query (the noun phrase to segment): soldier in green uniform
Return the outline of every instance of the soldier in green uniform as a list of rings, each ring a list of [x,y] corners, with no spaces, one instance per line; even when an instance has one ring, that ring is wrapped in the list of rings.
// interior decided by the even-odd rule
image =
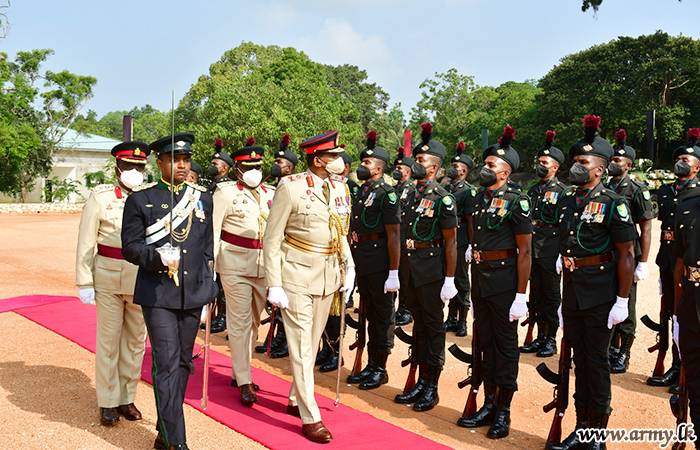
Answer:
[[[484,189],[477,194],[471,207],[465,213],[471,216],[473,231],[472,252],[465,257],[472,259],[472,298],[476,332],[483,353],[482,374],[485,396],[484,405],[473,416],[460,418],[458,425],[470,428],[491,424],[487,434],[489,438],[496,439],[508,436],[510,427],[510,404],[517,385],[519,355],[517,330],[518,320],[528,312],[525,294],[530,273],[532,230],[529,198],[524,193],[509,186],[508,177],[519,164],[519,156],[510,144],[516,131],[511,127],[506,126],[499,143],[487,148],[483,153],[484,166],[479,174],[480,184]]]
[[[613,336],[620,335],[621,344],[619,348],[612,346],[610,350],[611,368],[611,373],[625,373],[629,365],[629,361],[636,330],[636,304],[637,282],[646,279],[649,275],[647,263],[651,241],[651,221],[653,217],[653,208],[649,191],[644,184],[630,179],[628,175],[636,156],[635,150],[626,144],[626,133],[624,129],[620,129],[616,134],[616,143],[613,148],[614,154],[608,167],[608,171],[611,178],[608,183],[608,188],[625,198],[630,210],[631,216],[634,224],[640,226],[638,236],[634,241],[636,266],[628,303],[629,315],[622,323],[616,325]]]
[[[446,153],[445,146],[431,138],[433,124],[427,123],[422,124],[421,142],[413,150],[414,164],[411,169],[413,178],[417,180],[415,193],[408,200],[405,218],[407,228],[405,246],[408,250],[406,273],[407,282],[405,286],[406,302],[414,320],[413,337],[413,356],[419,362],[419,379],[414,387],[405,394],[395,396],[396,403],[414,403],[413,409],[417,411],[428,411],[438,404],[438,382],[445,360],[445,329],[443,315],[444,304],[457,294],[454,278],[457,259],[456,233],[457,227],[456,205],[454,199],[435,179]]]
[[[402,218],[400,226],[401,252],[401,257],[399,269],[399,277],[402,284],[407,287],[406,273],[407,255],[407,251],[404,244],[406,233],[406,227],[405,216],[407,208],[408,199],[415,193],[415,184],[411,178],[411,167],[414,163],[413,159],[406,155],[404,147],[398,147],[397,152],[397,157],[394,163],[394,169],[391,177],[397,182],[394,187],[400,199],[401,213]],[[409,324],[412,320],[410,312],[405,304],[405,295],[404,290],[399,290],[398,295],[398,306],[395,320],[396,326],[401,326]]]
[[[700,169],[700,155],[696,145],[700,132],[698,128],[692,128],[687,132],[689,141],[687,146],[676,149],[673,154],[674,166],[674,173],[677,178],[674,182],[663,186],[658,190],[659,210],[658,219],[661,223],[661,238],[659,250],[655,261],[659,269],[660,276],[659,281],[661,293],[670,318],[673,314],[674,283],[673,278],[677,259],[673,254],[673,250],[675,238],[674,227],[677,206],[686,196],[693,195],[692,191],[698,189],[698,173]],[[673,343],[673,362],[671,367],[662,377],[650,377],[646,383],[653,386],[671,386],[678,383],[680,372],[680,360],[676,343]]]
[[[519,350],[523,353],[537,353],[537,357],[550,357],[556,353],[556,335],[559,325],[557,311],[561,302],[561,276],[556,270],[556,264],[559,252],[559,237],[557,209],[559,201],[567,186],[557,179],[556,174],[564,159],[563,153],[557,148],[552,146],[552,142],[556,135],[554,131],[547,131],[545,137],[545,145],[538,153],[538,163],[535,173],[541,180],[527,192],[533,207],[532,219],[533,231],[532,245],[533,259],[531,271],[529,314],[529,320],[538,327],[538,336],[531,344],[522,346]]]
[[[614,151],[608,141],[595,135],[601,118],[590,115],[584,118],[585,137],[572,145],[568,154],[575,161],[569,172],[569,179],[577,188],[568,192],[559,203],[561,263],[563,267],[563,294],[560,319],[563,325],[564,336],[571,344],[575,369],[575,388],[576,428],[606,428],[610,413],[611,385],[608,352],[613,326],[625,320],[628,315],[628,298],[634,271],[634,252],[633,243],[636,233],[630,211],[624,198],[601,184],[601,178]],[[562,442],[562,448],[583,448],[575,431]],[[605,442],[591,442],[585,449],[605,449]]]
[[[448,317],[445,323],[447,332],[452,332],[461,337],[467,335],[466,322],[469,304],[470,283],[468,273],[469,262],[464,259],[469,244],[468,221],[464,212],[467,204],[476,194],[476,189],[466,181],[468,171],[474,167],[474,161],[467,155],[462,154],[466,145],[460,141],[457,145],[455,156],[451,159],[451,166],[447,171],[446,175],[451,181],[445,188],[455,199],[457,207],[458,224],[457,235],[457,263],[455,277],[456,286],[458,290],[458,294],[450,300]]]
[[[363,390],[374,389],[388,382],[386,362],[394,343],[394,293],[400,287],[398,271],[400,255],[400,209],[398,196],[391,185],[386,183],[383,176],[389,162],[389,154],[385,149],[376,146],[377,138],[376,130],[367,133],[366,147],[360,155],[361,163],[357,170],[358,179],[364,181],[353,201],[351,226],[352,248],[353,258],[357,268],[357,285],[368,323],[368,364],[360,373],[348,376],[347,383],[359,383],[359,388]]]

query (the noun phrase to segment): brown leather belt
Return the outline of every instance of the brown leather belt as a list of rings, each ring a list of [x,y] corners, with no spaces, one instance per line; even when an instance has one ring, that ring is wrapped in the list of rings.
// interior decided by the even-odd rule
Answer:
[[[532,221],[532,223],[533,227],[538,228],[552,228],[560,226],[557,224],[550,224],[543,221],[538,220],[536,221]]]
[[[406,248],[409,250],[427,248],[436,248],[444,246],[444,239],[435,239],[428,241],[417,241],[410,239],[406,239]]]
[[[486,251],[473,251],[473,258],[477,263],[487,261],[492,261],[505,259],[517,256],[518,252],[517,249],[506,249],[508,250]]]
[[[582,268],[610,262],[614,260],[614,254],[612,251],[607,253],[588,257],[570,257],[562,256],[563,268],[568,269],[571,271]]]
[[[674,241],[674,232],[672,231],[666,231],[662,230],[661,233],[661,241]]]
[[[121,252],[121,248],[106,246],[101,244],[97,244],[97,253],[102,256],[108,258],[120,260],[125,260]]]
[[[464,224],[468,224],[468,219],[464,216],[460,216],[459,218],[459,222]]]
[[[361,242],[378,240],[387,237],[386,232],[372,233],[358,233],[352,232],[352,240],[355,242]]]
[[[226,242],[230,244],[245,248],[252,249],[262,249],[263,245],[262,241],[258,239],[247,238],[232,234],[222,230],[222,235],[221,239]]]
[[[686,266],[684,270],[684,273],[688,281],[696,283],[700,282],[700,268],[698,267],[690,266]]]

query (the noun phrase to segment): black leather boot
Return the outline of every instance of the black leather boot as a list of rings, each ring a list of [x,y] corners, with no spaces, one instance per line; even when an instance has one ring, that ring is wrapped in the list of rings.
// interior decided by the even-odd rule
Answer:
[[[485,398],[483,406],[473,415],[468,417],[462,417],[457,421],[458,426],[469,428],[474,428],[483,426],[492,423],[494,415],[497,389],[497,385],[492,385],[484,384],[484,392]]]
[[[438,387],[438,383],[442,367],[438,366],[428,365],[428,374],[426,386],[420,398],[414,403],[413,408],[415,411],[424,412],[432,409],[439,403]]]
[[[609,414],[598,414],[590,412],[588,423],[588,429],[605,429],[607,426],[609,418]],[[586,447],[583,447],[587,450],[606,450],[606,442],[597,442],[593,441],[588,443]]]
[[[325,363],[320,366],[320,372],[330,372],[338,369],[338,365],[339,351],[339,342],[335,341],[330,344],[331,348],[331,353],[329,357]],[[342,366],[342,360],[341,363]]]
[[[417,381],[415,385],[408,392],[396,395],[394,401],[400,404],[408,404],[416,402],[422,395],[423,391],[427,384],[427,380],[428,372],[426,363],[421,362],[419,365],[419,376]]]
[[[411,314],[410,312],[403,303],[399,303],[399,306],[395,314],[395,318],[396,326],[403,326],[409,324],[412,320]]]
[[[510,407],[513,395],[515,390],[499,387],[499,399],[495,411],[493,421],[490,428],[487,433],[487,437],[493,439],[499,439],[509,435],[510,425],[511,421],[510,416]]]
[[[376,355],[376,361],[373,370],[362,381],[359,386],[359,389],[364,390],[370,390],[375,389],[388,382],[388,373],[386,369],[386,362],[389,354],[384,353],[380,353]]]
[[[226,313],[225,300],[218,299],[218,312],[216,316],[211,320],[210,329],[210,333],[216,333],[223,332],[226,328]]]
[[[679,378],[680,374],[680,360],[677,355],[677,350],[674,342],[673,349],[673,360],[672,365],[666,372],[666,373],[659,377],[649,377],[646,382],[649,386],[672,386],[678,383]]]
[[[272,340],[271,345],[270,358],[280,358],[287,357],[289,354],[288,347],[285,330],[283,323],[279,323],[275,336]]]
[[[368,350],[369,355],[368,358],[368,364],[360,372],[356,374],[352,374],[347,377],[347,383],[352,384],[357,384],[363,382],[375,369],[376,365],[376,361],[375,352]]]
[[[549,444],[546,446],[546,450],[582,450],[587,444],[580,441],[577,434],[577,430],[587,428],[588,424],[589,410],[584,407],[576,406],[576,428],[572,433],[559,444]]]
[[[543,344],[546,336],[545,329],[545,323],[541,321],[537,321],[538,334],[536,338],[528,345],[524,345],[519,348],[521,353],[536,353],[540,348]]]
[[[316,366],[322,365],[326,363],[332,354],[332,350],[324,336],[321,341],[323,345],[321,350],[317,354],[315,361]]]
[[[550,324],[547,324],[547,335],[544,340],[536,355],[538,357],[544,358],[553,356],[557,353],[556,336],[556,332],[558,327],[554,327]]]
[[[630,358],[631,348],[635,338],[634,335],[626,334],[623,333],[621,339],[621,345],[618,357],[615,359],[611,365],[611,373],[617,374],[626,372],[629,366],[629,362]]]
[[[458,320],[457,315],[457,307],[449,306],[447,319],[445,322],[446,332],[456,332]]]
[[[621,338],[620,333],[616,325],[613,330],[613,336],[611,340],[611,344],[609,348],[609,361],[612,365],[613,361],[618,358],[620,350],[621,342]]]
[[[455,331],[456,336],[463,337],[467,335],[467,328],[466,324],[468,311],[468,307],[463,306],[458,308],[459,317],[457,323]]]

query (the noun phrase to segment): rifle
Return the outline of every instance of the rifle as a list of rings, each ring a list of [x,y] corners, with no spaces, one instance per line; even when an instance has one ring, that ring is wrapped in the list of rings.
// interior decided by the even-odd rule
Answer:
[[[205,337],[205,341],[202,347],[204,349],[203,386],[203,390],[201,402],[201,406],[204,411],[208,407],[208,402],[209,369],[210,343],[211,319],[211,309],[209,305],[205,305],[206,310],[205,314],[206,316]]]
[[[528,312],[528,317],[523,321],[521,322],[521,326],[528,326],[526,337],[524,343],[525,346],[530,345],[533,341],[533,333],[535,325],[535,323],[531,318],[529,313]]]
[[[543,363],[537,366],[536,370],[545,380],[555,385],[554,392],[554,399],[542,408],[545,414],[556,408],[553,420],[546,443],[548,445],[561,443],[562,421],[569,402],[569,374],[571,367],[571,348],[568,339],[562,338],[561,343],[559,365],[559,373],[554,373]]]
[[[471,386],[462,417],[472,417],[477,411],[477,398],[478,392],[482,383],[482,357],[475,328],[474,328],[472,340],[472,354],[470,355],[463,351],[455,344],[449,347],[449,352],[459,360],[465,363],[469,364],[468,371],[468,376],[465,380],[458,382],[458,387],[461,389],[468,385]]]
[[[359,307],[358,321],[354,320],[349,314],[344,314],[347,325],[356,330],[356,340],[349,347],[350,350],[357,350],[351,374],[356,375],[360,373],[362,369],[362,360],[364,349],[366,345],[366,321],[364,305],[361,297]]]
[[[653,374],[653,377],[658,377],[663,376],[665,372],[664,364],[664,360],[669,347],[669,319],[664,298],[662,295],[661,300],[660,321],[658,324],[646,315],[641,318],[641,322],[646,326],[657,333],[657,344],[647,349],[651,353],[658,350],[657,358]]]
[[[418,363],[413,354],[413,336],[409,335],[400,327],[396,327],[394,333],[397,338],[403,342],[409,345],[408,354],[408,358],[402,361],[400,366],[404,367],[410,364],[409,374],[402,393],[405,394],[415,386],[416,382],[416,374]]]
[[[337,368],[336,391],[336,397],[334,405],[337,409],[340,399],[340,382],[342,362],[343,358],[342,355],[345,330],[346,302],[342,291],[339,292],[341,304],[341,315],[340,330],[338,340],[338,363]],[[339,257],[339,263],[341,279],[341,288],[345,285],[346,267],[346,263],[340,260],[340,254]],[[269,345],[268,347],[268,356],[269,354]]]
[[[673,415],[677,418],[677,431],[679,426],[679,425],[687,423],[688,415],[688,393],[686,385],[685,367],[682,363],[681,365],[678,394],[673,394],[669,401]],[[685,442],[674,442],[672,449],[675,450],[680,450],[685,449]]]

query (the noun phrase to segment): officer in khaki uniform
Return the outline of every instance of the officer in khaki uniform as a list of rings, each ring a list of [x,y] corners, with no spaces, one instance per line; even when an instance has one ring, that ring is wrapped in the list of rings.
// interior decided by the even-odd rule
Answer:
[[[303,434],[315,442],[329,442],[333,437],[321,421],[320,412],[314,397],[314,364],[318,347],[332,304],[336,307],[348,299],[335,296],[342,284],[341,267],[346,266],[345,279],[341,289],[347,297],[352,290],[355,274],[354,264],[346,237],[349,228],[350,194],[342,178],[334,175],[342,173],[344,166],[339,156],[338,131],[334,130],[309,139],[299,145],[306,150],[308,172],[287,177],[276,190],[263,242],[263,249],[270,302],[281,309],[287,335],[293,378],[287,410],[288,414],[301,416]]]
[[[116,185],[101,185],[94,188],[85,204],[81,218],[76,261],[76,281],[82,303],[96,303],[97,323],[95,368],[96,390],[102,425],[112,425],[118,421],[120,413],[128,420],[141,420],[141,414],[133,404],[140,377],[145,345],[145,327],[141,307],[133,303],[134,286],[138,267],[124,260],[121,251],[121,230],[124,205],[131,189],[142,182],[149,150],[147,144],[133,141],[119,144],[112,149],[112,154],[116,159],[116,169],[118,180]]]
[[[214,208],[213,216],[216,270],[220,276],[228,305],[226,319],[232,362],[232,386],[239,386],[241,401],[245,404],[251,404],[257,401],[255,391],[257,387],[252,381],[250,368],[252,343],[256,340],[260,318],[266,299],[265,272],[262,251],[262,239],[274,191],[271,187],[262,185],[262,159],[265,149],[255,145],[251,137],[247,145],[232,154],[237,182],[219,182],[213,196]]]

